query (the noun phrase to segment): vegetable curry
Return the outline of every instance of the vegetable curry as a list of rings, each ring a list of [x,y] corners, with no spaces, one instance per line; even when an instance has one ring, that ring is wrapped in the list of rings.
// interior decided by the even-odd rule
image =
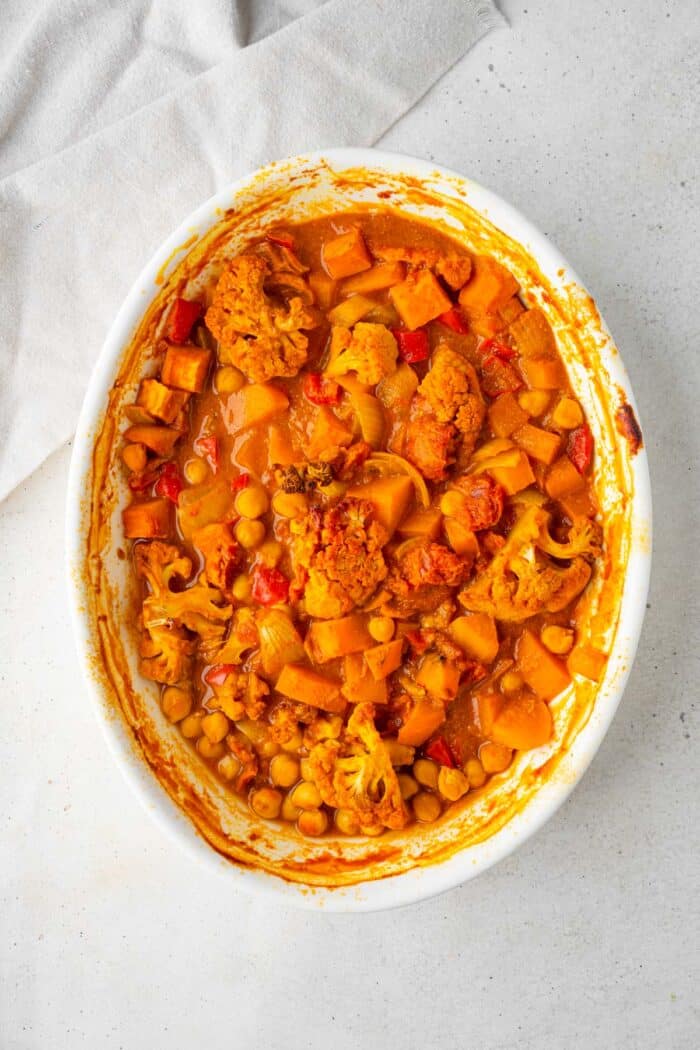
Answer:
[[[578,675],[598,680],[607,658],[577,637],[577,603],[600,563],[601,534],[591,479],[593,440],[581,406],[572,394],[552,330],[541,311],[522,302],[517,281],[495,258],[475,253],[429,224],[380,207],[270,229],[237,254],[225,256],[205,289],[173,301],[164,318],[151,369],[126,412],[122,457],[133,498],[122,514],[139,588],[139,651],[141,675],[161,684],[163,713],[258,816],[294,822],[302,835],[370,835],[436,820],[452,805],[508,768],[515,752],[541,747],[554,733],[549,703]]]

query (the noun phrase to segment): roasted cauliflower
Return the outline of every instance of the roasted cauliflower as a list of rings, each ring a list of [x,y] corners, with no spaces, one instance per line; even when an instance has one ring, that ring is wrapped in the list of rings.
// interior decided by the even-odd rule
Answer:
[[[347,498],[325,511],[313,506],[305,517],[290,522],[295,579],[293,588],[302,591],[307,615],[323,619],[341,617],[368,599],[386,576],[388,571],[382,549],[388,538],[385,528],[375,520],[372,504],[367,501]]]
[[[412,544],[404,554],[399,556],[393,564],[387,582],[387,588],[393,595],[390,610],[400,615],[409,617],[417,613],[431,613],[448,600],[451,589],[463,583],[470,570],[470,564],[442,544],[425,540]]]
[[[211,683],[214,696],[210,703],[210,707],[220,709],[233,721],[239,721],[245,717],[255,720],[261,718],[265,711],[269,687],[255,672],[247,672],[231,667],[221,684]]]
[[[276,376],[287,377],[295,375],[306,361],[308,340],[303,330],[313,328],[318,321],[315,315],[297,295],[287,301],[273,299],[265,293],[264,285],[271,272],[269,261],[258,254],[243,254],[231,260],[219,279],[205,319],[208,328],[219,341],[219,358],[222,363],[236,366],[253,382],[264,382]]]
[[[374,706],[368,703],[360,703],[355,708],[340,739],[325,739],[312,747],[308,760],[309,776],[318,789],[325,804],[337,808],[349,809],[356,814],[361,828],[401,828],[406,824],[408,816],[389,750],[379,735],[374,722]]]
[[[411,417],[406,428],[404,451],[406,457],[430,481],[440,481],[445,479],[448,467],[454,463],[458,434],[456,427],[451,423],[439,422],[426,399],[418,395],[413,400],[411,407]]]
[[[196,640],[187,637],[186,632],[175,626],[158,626],[152,625],[148,628],[144,628],[139,645],[139,668],[142,675],[150,680],[169,685],[176,684],[189,678],[191,674],[194,654],[196,647]]]
[[[469,455],[475,444],[482,426],[485,414],[485,405],[474,368],[462,354],[445,345],[439,345],[433,354],[431,367],[417,391],[429,404],[438,422],[454,424],[462,436],[464,454]]]
[[[424,266],[433,270],[444,279],[447,284],[454,290],[460,289],[470,277],[472,268],[472,262],[470,257],[465,255],[450,254],[444,255],[435,249],[410,246],[382,246],[373,248],[373,256],[388,262],[402,261],[413,267]]]
[[[341,348],[332,357],[326,371],[329,376],[341,376],[351,371],[355,372],[360,382],[373,386],[396,370],[398,350],[396,339],[385,325],[359,321],[352,330],[335,327],[334,332],[334,349]]]
[[[586,586],[591,576],[591,567],[583,557],[576,555],[567,567],[558,566],[548,558],[540,544],[551,545],[551,537],[541,540],[550,516],[541,507],[531,507],[525,511],[502,546],[495,554],[488,566],[459,593],[459,601],[466,610],[487,613],[502,621],[519,622],[543,612],[556,612],[565,608]]]

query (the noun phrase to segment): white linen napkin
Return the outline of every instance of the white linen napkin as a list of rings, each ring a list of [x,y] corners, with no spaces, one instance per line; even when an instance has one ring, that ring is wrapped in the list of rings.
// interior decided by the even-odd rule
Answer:
[[[112,318],[141,267],[168,233],[193,209],[226,183],[270,160],[330,146],[371,145],[434,84],[488,29],[502,22],[491,0],[330,0],[320,6],[312,0],[235,4],[230,0],[199,0],[198,4],[125,0],[119,5],[53,0],[30,20],[10,19],[6,91],[0,102],[0,274],[3,290],[0,314],[0,500],[72,434],[89,374]],[[272,33],[245,46],[248,39]]]

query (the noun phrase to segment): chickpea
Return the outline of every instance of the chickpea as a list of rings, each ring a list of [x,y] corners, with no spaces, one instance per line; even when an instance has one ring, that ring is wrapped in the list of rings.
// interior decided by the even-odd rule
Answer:
[[[302,757],[300,760],[300,769],[301,777],[307,782],[312,782],[312,777],[311,768],[308,757]]]
[[[176,686],[168,686],[163,692],[161,704],[163,712],[169,720],[174,723],[180,722],[190,714],[192,703],[191,693],[186,689]]]
[[[501,745],[493,743],[486,743],[481,745],[479,752],[479,759],[486,773],[496,773],[504,771],[510,765],[512,758],[512,750]]]
[[[360,830],[365,837],[377,837],[383,834],[385,829],[383,825],[378,823],[379,824],[367,825],[361,825]]]
[[[264,542],[259,548],[257,552],[258,559],[266,566],[272,568],[276,567],[281,559],[283,552],[283,546],[276,540],[271,539]]]
[[[272,760],[280,751],[280,745],[273,739],[268,737],[257,745],[257,751],[261,756]]]
[[[237,514],[249,519],[256,519],[266,513],[269,508],[269,500],[266,492],[262,486],[255,484],[249,484],[237,493],[234,503],[234,507]]]
[[[147,452],[146,447],[139,442],[126,444],[122,450],[122,460],[129,470],[136,472],[141,471],[145,468],[147,461]]]
[[[544,413],[550,402],[551,396],[549,392],[545,390],[526,390],[518,395],[518,402],[521,408],[531,416],[536,417]]]
[[[272,508],[277,515],[287,518],[301,517],[305,515],[308,509],[308,501],[306,497],[303,493],[289,493],[279,490],[272,496]]]
[[[335,818],[336,827],[341,833],[350,836],[358,835],[360,828],[356,815],[351,810],[345,809],[340,809],[336,811]]]
[[[282,748],[284,751],[296,754],[303,743],[303,738],[300,730],[295,730],[291,738],[282,744]]]
[[[295,823],[302,812],[300,808],[294,805],[291,799],[291,795],[287,794],[284,799],[282,805],[281,815],[284,820]]]
[[[435,821],[439,816],[441,812],[441,806],[439,800],[435,795],[428,792],[420,792],[412,800],[413,811],[416,818],[420,822],[429,823]]]
[[[227,394],[234,393],[241,389],[245,382],[245,376],[239,369],[233,366],[225,366],[218,369],[215,375],[215,384],[216,392],[220,394]]]
[[[300,773],[299,762],[290,755],[282,753],[275,756],[270,763],[270,778],[275,785],[286,788],[292,787],[300,778]]]
[[[438,779],[438,789],[443,798],[451,802],[455,802],[468,792],[470,787],[469,781],[461,770],[444,766],[440,768]]]
[[[239,760],[232,754],[228,753],[219,761],[217,768],[220,775],[228,781],[232,780],[237,776],[240,771],[241,765]]]
[[[471,788],[476,789],[482,787],[487,780],[487,776],[481,763],[478,758],[472,758],[467,761],[464,767],[464,772],[467,777]]]
[[[403,800],[410,800],[419,790],[418,784],[414,778],[408,774],[403,773],[399,773],[397,777]]]
[[[246,602],[250,601],[252,592],[252,587],[250,579],[247,575],[241,574],[235,578],[232,587],[232,593],[238,602]]]
[[[236,524],[234,532],[236,540],[244,549],[251,550],[259,546],[264,539],[266,530],[263,523],[256,520],[242,519]]]
[[[374,640],[380,643],[384,643],[390,641],[394,634],[395,625],[393,620],[389,617],[381,617],[372,617],[368,624],[369,633]]]
[[[249,801],[252,809],[259,816],[265,819],[276,819],[280,814],[282,806],[283,798],[282,794],[273,788],[267,787],[263,787],[251,793]]]
[[[578,402],[572,398],[568,397],[563,397],[554,408],[551,419],[554,426],[563,429],[573,429],[581,425],[584,419],[582,410]]]
[[[435,762],[428,759],[417,759],[413,766],[413,775],[419,784],[434,790],[437,789],[438,781],[438,768]]]
[[[524,683],[522,677],[518,671],[508,671],[503,674],[500,680],[501,691],[508,693],[518,693],[522,688]]]
[[[549,625],[542,628],[540,635],[542,643],[553,653],[560,655],[566,655],[571,649],[574,642],[574,630],[556,625]]]
[[[206,462],[200,458],[195,458],[187,461],[184,466],[184,475],[186,480],[191,484],[195,485],[203,483],[209,473],[209,468]]]
[[[316,786],[308,782],[304,781],[296,786],[291,794],[291,799],[294,805],[303,810],[311,810],[316,809],[321,806],[322,800],[319,792]]]
[[[187,716],[180,722],[180,729],[184,737],[188,739],[197,739],[202,733],[202,727],[203,713],[199,712]]]
[[[204,716],[202,720],[202,730],[205,735],[212,744],[218,743],[224,740],[229,731],[229,721],[225,714],[221,711],[215,711]]]
[[[222,758],[226,754],[224,744],[221,742],[212,743],[206,736],[203,735],[198,738],[196,745],[197,750],[200,755],[207,759],[217,760]]]
[[[300,813],[297,822],[297,826],[299,831],[306,836],[315,837],[322,835],[327,829],[328,825],[328,817],[324,810],[318,809],[306,809]]]

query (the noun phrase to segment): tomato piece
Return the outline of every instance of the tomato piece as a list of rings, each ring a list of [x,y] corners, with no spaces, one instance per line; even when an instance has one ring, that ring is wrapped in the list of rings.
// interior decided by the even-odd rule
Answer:
[[[425,360],[429,357],[430,349],[427,333],[421,329],[414,331],[406,331],[393,328],[392,332],[398,344],[399,356],[406,362],[410,364]]]
[[[168,316],[167,337],[175,343],[183,343],[188,339],[193,326],[202,314],[203,308],[200,302],[177,297],[175,300]]]
[[[453,307],[437,317],[437,321],[454,331],[461,334],[468,333],[469,329],[468,323],[465,317],[457,307]]]
[[[232,664],[216,664],[211,666],[204,676],[204,680],[210,685],[215,686],[219,686],[223,685],[227,677],[236,670],[236,666]]]
[[[219,442],[216,436],[199,437],[194,443],[194,448],[198,453],[206,458],[213,472],[216,473],[220,462],[220,455]]]
[[[317,405],[338,404],[342,394],[342,389],[336,381],[317,372],[308,372],[305,378],[303,388],[306,399]]]
[[[268,605],[286,602],[289,595],[289,580],[277,569],[264,566],[256,565],[253,571],[251,592],[254,600],[264,605]]]
[[[594,442],[592,434],[588,424],[584,423],[570,433],[567,446],[567,455],[579,474],[584,474],[590,466],[593,454]]]
[[[231,488],[233,493],[235,494],[248,486],[250,482],[250,475],[247,473],[241,473],[235,478],[231,480]]]
[[[450,748],[445,738],[441,736],[432,741],[425,750],[426,755],[439,764],[451,768],[455,767],[454,757]]]
[[[481,364],[481,384],[484,391],[489,397],[496,397],[506,393],[511,393],[520,389],[524,384],[520,375],[508,361],[495,354],[489,354]]]
[[[173,503],[177,504],[181,491],[185,486],[176,463],[168,462],[163,467],[154,489],[156,495],[169,500]]]

